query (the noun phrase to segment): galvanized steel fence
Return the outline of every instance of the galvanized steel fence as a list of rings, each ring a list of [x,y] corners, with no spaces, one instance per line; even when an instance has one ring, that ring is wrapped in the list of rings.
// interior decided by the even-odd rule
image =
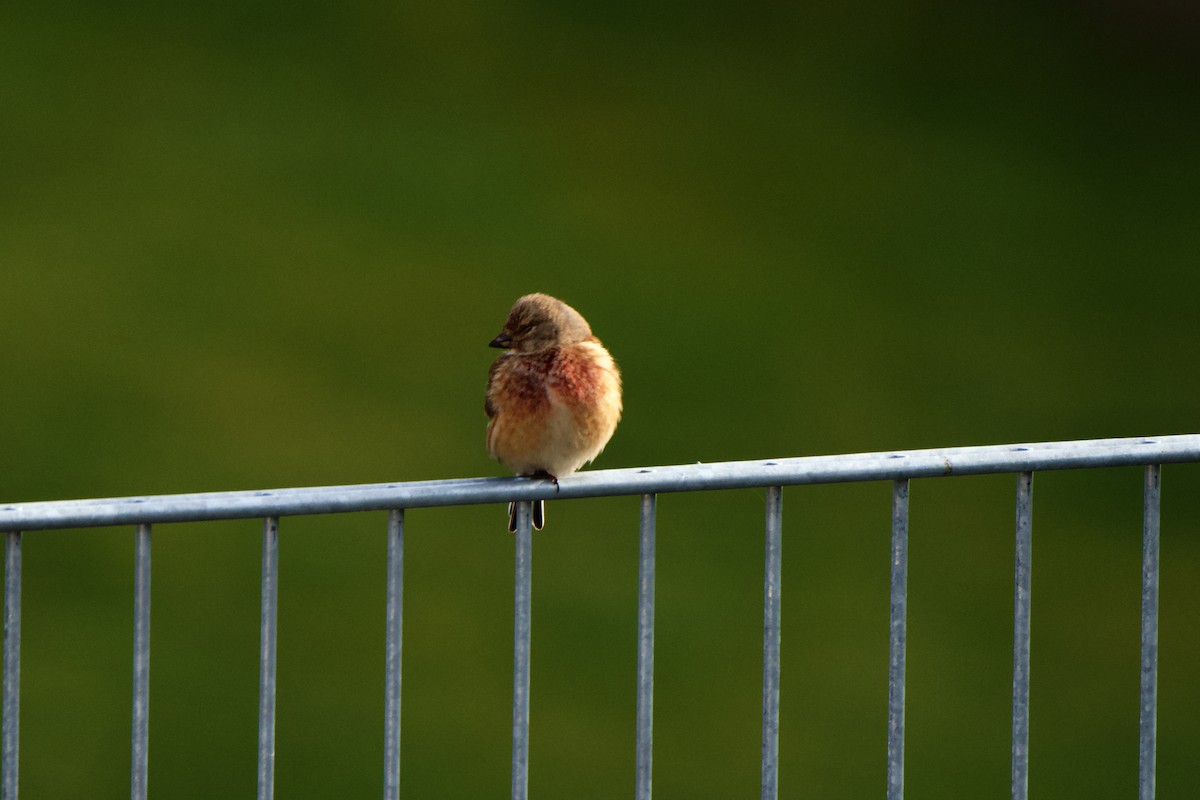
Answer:
[[[1017,476],[1016,496],[1011,790],[1014,800],[1027,798],[1033,473],[1038,471],[1138,465],[1145,467],[1143,543],[1139,763],[1139,800],[1154,798],[1156,739],[1160,469],[1166,463],[1200,462],[1200,434],[858,454],[585,472],[562,480],[557,487],[545,481],[497,478],[29,503],[0,506],[0,530],[5,532],[3,699],[0,800],[18,800],[22,532],[97,526],[133,525],[136,531],[131,769],[131,798],[147,798],[150,620],[151,532],[154,523],[263,518],[263,541],[257,798],[267,800],[274,793],[276,636],[279,519],[286,516],[388,510],[384,730],[384,800],[399,798],[404,509],[516,501],[512,798],[525,800],[528,790],[532,543],[529,501],[637,494],[641,497],[639,559],[635,798],[649,800],[652,788],[652,754],[656,495],[661,493],[755,487],[766,487],[761,798],[777,798],[780,675],[782,486],[887,480],[893,482],[886,797],[893,800],[903,797],[908,515],[909,480],[944,476],[1012,473]]]

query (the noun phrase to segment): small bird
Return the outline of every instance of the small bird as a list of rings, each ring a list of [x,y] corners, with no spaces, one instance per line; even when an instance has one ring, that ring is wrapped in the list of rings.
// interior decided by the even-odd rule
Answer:
[[[613,358],[592,332],[585,318],[569,305],[547,294],[533,293],[516,300],[501,331],[488,345],[506,351],[491,364],[484,408],[489,420],[486,441],[488,453],[520,476],[548,478],[556,483],[599,455],[614,432],[622,412],[620,374]],[[544,523],[544,504],[539,500],[533,504],[532,525],[540,530]],[[516,530],[515,507],[509,504],[509,531]]]

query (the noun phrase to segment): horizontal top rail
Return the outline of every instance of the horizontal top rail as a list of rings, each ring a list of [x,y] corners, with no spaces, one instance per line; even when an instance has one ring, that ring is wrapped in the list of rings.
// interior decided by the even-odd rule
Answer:
[[[79,500],[32,502],[0,505],[0,531],[24,531],[135,524],[301,515],[506,502],[514,500],[565,499],[606,496],[967,475],[1190,462],[1200,462],[1200,433],[1167,436],[1103,439],[818,456],[589,471],[563,478],[556,487],[551,481],[522,478],[479,478],[264,490],[254,490]]]

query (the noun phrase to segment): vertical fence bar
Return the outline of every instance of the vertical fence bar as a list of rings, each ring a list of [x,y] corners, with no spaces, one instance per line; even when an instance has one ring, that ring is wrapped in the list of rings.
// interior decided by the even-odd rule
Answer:
[[[531,558],[532,552],[531,505],[529,501],[519,501],[516,505],[514,604],[514,675],[513,708],[512,787],[512,800],[526,800],[528,793],[529,695],[530,681],[531,603]]]
[[[272,800],[274,791],[276,680],[278,561],[278,518],[266,517],[263,523],[262,605],[260,631],[260,668],[258,733],[259,737],[257,791],[257,800]]]
[[[400,789],[400,723],[403,586],[403,532],[404,512],[399,508],[389,512],[388,522],[385,669],[385,695],[384,800],[398,800]]]
[[[646,494],[642,496],[640,519],[638,619],[637,700],[636,709],[636,773],[635,800],[650,800],[652,792],[653,685],[656,518],[656,494]]]
[[[904,479],[893,482],[892,512],[890,623],[888,694],[888,741],[887,800],[902,800],[903,794],[906,632],[909,480]]]
[[[766,544],[764,590],[764,636],[762,758],[762,800],[776,800],[778,793],[778,753],[779,719],[781,612],[781,486],[767,487],[766,496]]]
[[[18,800],[19,738],[20,637],[21,613],[21,533],[13,531],[6,534],[5,550],[3,687],[3,699],[2,744],[0,748],[3,776],[0,797],[4,800]]]
[[[1018,475],[1016,507],[1016,535],[1014,585],[1014,647],[1013,680],[1012,768],[1012,800],[1026,800],[1028,787],[1029,702],[1032,533],[1032,472],[1023,472]]]
[[[1155,797],[1156,769],[1156,750],[1158,629],[1160,494],[1161,469],[1159,465],[1147,465],[1145,469],[1143,544],[1140,695],[1139,774],[1139,800],[1151,800]]]
[[[149,676],[151,594],[151,525],[143,523],[137,526],[135,549],[134,652],[132,692],[131,800],[146,800],[148,790]]]

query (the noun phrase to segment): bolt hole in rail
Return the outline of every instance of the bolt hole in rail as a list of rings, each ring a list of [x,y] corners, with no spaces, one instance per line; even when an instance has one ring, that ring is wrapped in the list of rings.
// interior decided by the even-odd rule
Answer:
[[[405,509],[516,501],[518,530],[514,538],[514,632],[511,796],[519,800],[528,796],[532,551],[529,501],[627,495],[640,497],[636,695],[634,796],[646,800],[652,792],[656,497],[662,493],[765,487],[764,546],[761,798],[772,800],[787,777],[779,775],[781,595],[784,486],[877,481],[892,483],[889,636],[889,659],[880,669],[888,684],[886,728],[880,730],[881,747],[886,742],[886,798],[898,800],[904,793],[905,696],[910,481],[938,477],[1009,473],[1015,476],[1013,610],[1011,795],[1020,800],[1028,794],[1033,502],[1035,472],[1123,466],[1143,466],[1142,579],[1137,786],[1139,800],[1154,798],[1157,706],[1160,488],[1162,465],[1200,462],[1200,434],[839,455],[585,472],[562,480],[559,486],[516,478],[492,478],[9,504],[0,507],[0,530],[5,531],[2,800],[17,800],[19,787],[21,592],[21,539],[27,532],[99,526],[132,526],[135,539],[134,641],[130,787],[133,800],[147,797],[152,527],[155,523],[255,518],[263,519],[257,798],[273,798],[276,700],[275,685],[279,530],[286,516],[387,510],[383,797],[394,800],[400,793],[401,682],[404,515]]]

